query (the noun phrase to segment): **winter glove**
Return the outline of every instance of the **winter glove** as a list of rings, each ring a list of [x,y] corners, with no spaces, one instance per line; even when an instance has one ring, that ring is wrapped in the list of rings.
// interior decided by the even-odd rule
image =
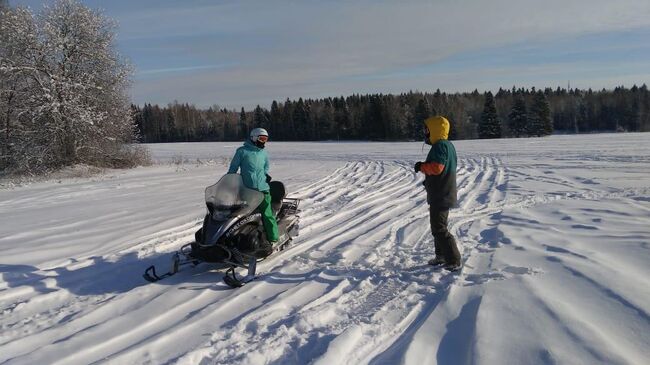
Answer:
[[[268,183],[272,181],[272,177],[270,175],[266,174],[266,182]]]
[[[419,161],[415,163],[414,168],[414,169],[416,173],[421,171],[421,168],[422,162],[419,162]]]

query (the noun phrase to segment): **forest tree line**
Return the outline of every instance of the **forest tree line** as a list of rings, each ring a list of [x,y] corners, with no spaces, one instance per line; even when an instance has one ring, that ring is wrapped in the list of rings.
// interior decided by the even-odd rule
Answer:
[[[268,128],[272,139],[282,141],[349,140],[421,140],[422,121],[432,115],[445,115],[451,122],[450,139],[465,139],[540,136],[556,133],[584,133],[622,131],[650,131],[650,94],[646,86],[621,87],[599,91],[561,88],[540,90],[524,88],[499,89],[494,95],[490,92],[453,93],[437,92],[410,92],[397,95],[385,94],[357,95],[312,99],[273,101],[269,109],[258,106],[252,110],[230,110],[216,106],[202,109],[190,104],[176,102],[163,106],[148,104],[132,107],[135,122],[139,129],[140,141],[145,143],[191,141],[232,141],[244,139],[249,130],[255,127]]]

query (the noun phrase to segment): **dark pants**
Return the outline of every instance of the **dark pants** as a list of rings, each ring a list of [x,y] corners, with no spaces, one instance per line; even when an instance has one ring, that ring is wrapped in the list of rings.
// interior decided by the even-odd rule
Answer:
[[[449,210],[443,210],[430,206],[430,222],[432,233],[434,237],[435,255],[439,257],[443,257],[448,264],[460,264],[460,255],[454,238],[448,230],[448,220]]]

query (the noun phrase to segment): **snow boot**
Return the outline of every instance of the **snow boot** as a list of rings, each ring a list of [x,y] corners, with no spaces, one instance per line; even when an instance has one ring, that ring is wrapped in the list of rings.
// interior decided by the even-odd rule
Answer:
[[[428,261],[428,264],[432,266],[438,266],[443,265],[446,263],[445,259],[441,256],[436,256],[435,258]]]
[[[451,272],[455,272],[460,270],[461,269],[461,265],[458,263],[448,263],[444,265],[443,269]]]

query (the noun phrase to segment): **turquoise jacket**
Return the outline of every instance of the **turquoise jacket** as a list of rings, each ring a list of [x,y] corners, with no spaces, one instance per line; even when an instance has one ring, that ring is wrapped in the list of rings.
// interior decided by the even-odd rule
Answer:
[[[269,159],[266,151],[256,146],[251,142],[247,140],[242,147],[238,148],[231,162],[228,173],[237,173],[238,169],[241,169],[241,174],[244,185],[248,188],[263,192],[267,192],[271,189],[266,181],[266,175],[269,169]]]

